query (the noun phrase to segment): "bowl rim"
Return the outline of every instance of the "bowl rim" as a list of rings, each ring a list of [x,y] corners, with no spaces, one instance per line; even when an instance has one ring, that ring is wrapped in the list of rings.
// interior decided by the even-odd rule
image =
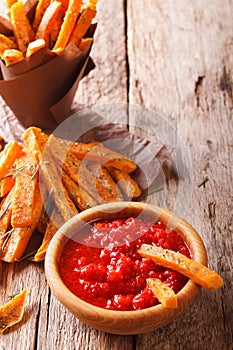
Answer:
[[[48,248],[45,259],[45,272],[48,283],[53,292],[60,302],[62,302],[56,290],[62,289],[62,294],[66,293],[67,298],[74,303],[79,303],[79,309],[81,313],[90,315],[101,312],[102,315],[107,317],[111,315],[114,316],[124,314],[124,316],[131,315],[143,315],[148,312],[153,313],[168,310],[161,303],[146,309],[125,311],[105,309],[88,303],[75,295],[69,289],[64,283],[59,273],[59,261],[64,245],[72,235],[67,234],[71,229],[74,226],[86,217],[91,213],[95,216],[99,213],[103,211],[107,213],[112,210],[113,207],[119,210],[126,207],[132,209],[149,211],[158,214],[160,219],[163,214],[162,220],[158,220],[164,223],[169,222],[169,228],[174,229],[178,232],[185,241],[191,251],[192,256],[195,252],[196,256],[193,258],[205,265],[207,265],[207,255],[205,247],[201,237],[190,224],[176,214],[164,208],[151,204],[139,202],[114,202],[112,203],[102,204],[79,213],[61,226],[52,239]],[[200,287],[190,279],[181,290],[177,293],[178,301],[188,294],[186,293],[192,290],[194,297],[190,295],[190,300],[187,299],[187,306],[198,292]],[[192,239],[192,250],[189,246]],[[191,235],[187,243],[187,236],[188,238],[191,232]],[[199,254],[199,249],[202,252]],[[57,254],[57,248],[59,253]]]

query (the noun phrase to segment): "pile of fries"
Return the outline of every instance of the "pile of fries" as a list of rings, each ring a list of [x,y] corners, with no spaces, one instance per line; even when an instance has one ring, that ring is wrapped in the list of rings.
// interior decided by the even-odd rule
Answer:
[[[83,52],[91,43],[93,39],[85,36],[91,24],[93,19],[96,15],[96,4],[98,0],[90,0],[88,4],[84,6],[81,0],[39,0],[36,8],[34,17],[31,23],[26,13],[25,7],[22,1],[12,0],[6,0],[8,10],[8,15],[12,26],[13,36],[10,37],[0,34],[0,56],[7,66],[14,64],[23,60],[39,50],[46,47],[59,55],[70,42],[74,43]]]
[[[80,211],[107,202],[121,201],[139,197],[141,194],[141,190],[136,182],[131,177],[130,173],[136,169],[137,165],[130,159],[105,147],[100,143],[95,142],[87,144],[69,141],[43,133],[39,128],[31,127],[23,133],[23,144],[13,141],[7,144],[0,154],[0,195],[1,199],[0,206],[0,261],[13,262],[20,259],[23,255],[30,239],[34,231],[40,231],[43,235],[42,244],[33,256],[35,261],[41,261],[44,257],[50,240],[61,225]]]

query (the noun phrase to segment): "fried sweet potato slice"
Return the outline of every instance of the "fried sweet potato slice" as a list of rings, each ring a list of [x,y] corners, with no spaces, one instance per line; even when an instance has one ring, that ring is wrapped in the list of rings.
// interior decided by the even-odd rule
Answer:
[[[7,66],[9,66],[19,62],[23,60],[24,58],[24,56],[22,52],[18,50],[14,49],[6,49],[2,55],[2,58]]]
[[[69,176],[64,170],[62,173],[62,178],[63,184],[66,189],[71,197],[73,202],[77,205],[80,210],[85,210],[92,207],[96,206],[98,204],[95,200],[95,199],[90,196],[84,189],[80,189],[79,185],[74,181]]]
[[[125,194],[127,198],[131,199],[132,198],[136,198],[140,196],[142,192],[142,191],[136,182],[136,181],[133,180],[128,173],[122,170],[117,169],[112,167],[107,167],[109,172]]]
[[[133,172],[137,167],[136,163],[132,160],[120,154],[105,147],[99,143],[91,143],[87,144],[75,142],[70,150],[78,159],[82,159],[91,160],[99,163],[103,165],[111,166],[129,173]]]
[[[81,0],[70,0],[69,3],[68,8],[65,15],[57,40],[54,46],[54,50],[60,48],[64,49],[68,42],[71,34],[73,30],[77,19],[81,8],[82,2]]]
[[[20,1],[15,3],[11,6],[11,21],[13,30],[19,50],[23,53],[25,53],[27,49],[28,44],[35,39],[35,34],[27,16],[24,9],[24,3]]]
[[[35,157],[40,164],[40,171],[43,182],[46,188],[48,193],[49,193],[51,189],[55,189],[53,192],[53,199],[56,206],[60,212],[64,220],[65,221],[69,220],[72,216],[79,212],[70,198],[62,184],[62,176],[59,170],[51,152],[51,147],[46,147],[48,142],[49,138],[46,134],[42,133],[41,129],[32,127],[25,132],[23,136],[24,141],[27,147],[32,149]]]
[[[79,46],[78,46],[81,51],[85,51],[87,48],[88,47],[90,46],[93,41],[93,38],[83,38],[80,43]]]
[[[27,48],[26,55],[26,57],[32,56],[31,55],[40,50],[46,46],[45,40],[43,39],[38,39],[30,43],[29,44]]]
[[[15,141],[11,141],[6,145],[4,149],[1,153],[0,158],[0,180],[5,176],[12,167],[15,161],[22,153],[22,147],[19,143]]]
[[[48,192],[52,189],[54,189],[53,198],[55,205],[60,212],[64,220],[64,221],[68,221],[71,217],[78,213],[78,211],[74,204],[67,193],[67,192],[63,186],[62,181],[62,175],[58,168],[56,163],[49,149],[46,149],[46,153],[41,162],[40,168],[40,172],[42,176],[43,181],[46,187]]]
[[[44,259],[48,247],[51,240],[57,231],[58,229],[56,225],[54,225],[52,221],[50,221],[47,227],[43,240],[42,244],[36,253],[34,257],[34,261],[38,262]]]
[[[188,258],[182,254],[166,249],[153,245],[142,244],[138,251],[138,252],[142,257],[151,259],[153,261],[157,264],[165,267],[170,268],[179,272],[191,279],[196,283],[208,289],[217,289],[223,287],[223,281],[221,277],[215,272],[200,263]]]
[[[93,198],[97,201],[98,204],[103,204],[105,201],[102,195],[104,191],[103,185],[99,184],[98,189],[97,191],[97,188],[96,179],[88,169],[84,163],[79,160],[72,154],[68,152],[67,156],[64,163],[63,164],[63,168],[67,173],[75,182],[79,184],[79,186]]]
[[[51,1],[52,0],[39,0],[39,1],[36,8],[35,15],[34,17],[32,26],[35,32],[36,32],[40,24],[44,14],[49,5]]]
[[[4,245],[4,250],[2,249],[3,250],[1,259],[6,262],[12,263],[21,258],[31,237],[33,232],[34,232],[35,227],[34,225],[23,228],[16,228],[9,231],[9,237],[5,246]]]
[[[29,153],[25,152],[16,162],[17,168],[21,170],[16,177],[14,197],[12,205],[12,212],[11,223],[12,227],[17,228],[24,228],[32,225],[34,220],[33,216],[35,197],[36,187],[38,183],[38,170],[37,165],[35,160]]]
[[[14,41],[4,35],[0,33],[0,57],[2,56],[5,50],[10,49],[16,49],[16,45]]]
[[[15,183],[15,179],[12,177],[7,177],[3,179],[0,183],[0,196],[1,198],[6,196],[10,191],[14,185]]]
[[[96,188],[97,191],[106,202],[108,202],[123,201],[124,199],[119,188],[118,187],[116,183],[113,179],[110,174],[105,167],[101,166],[100,164],[91,162],[88,166],[88,169],[91,170],[95,178],[95,182]]]
[[[69,42],[73,42],[76,46],[79,46],[83,37],[87,31],[91,24],[93,19],[96,15],[96,10],[95,6],[92,6],[88,5],[83,11],[79,18],[71,35]]]
[[[167,308],[177,308],[178,306],[178,299],[176,295],[172,289],[159,279],[155,278],[149,278],[146,280],[148,286],[152,291],[155,296],[161,303],[161,304]]]
[[[58,34],[61,26],[64,13],[63,12],[63,8],[61,2],[57,1],[52,1],[49,5],[44,14],[40,24],[36,33],[36,39],[43,39],[45,42],[47,47],[50,47],[50,43],[51,41],[55,41]]]
[[[60,0],[60,2],[61,2],[63,7],[66,12],[67,8],[68,10],[69,0]]]
[[[25,145],[25,147],[31,154],[31,155],[35,157],[37,164],[39,164],[46,146],[49,137],[47,134],[43,133],[41,129],[39,128],[33,127],[29,127],[24,133],[22,137]]]
[[[9,8],[10,9],[13,4],[19,0],[6,0],[6,4],[7,8]]]
[[[54,158],[60,167],[69,175],[71,179],[75,182],[86,192],[99,204],[101,204],[105,202],[101,196],[96,189],[95,177],[92,174],[87,168],[85,164],[74,155],[70,151],[73,144],[72,142],[57,138],[54,137],[54,135],[50,135],[48,143],[48,147]]]
[[[43,206],[39,188],[39,184],[37,182],[37,186],[35,192],[33,207],[33,221],[31,225],[23,228],[14,228],[12,229],[8,240],[5,246],[3,251],[2,260],[9,262],[14,262],[22,257],[23,254],[32,235],[42,214]]]
[[[8,328],[20,322],[22,319],[24,312],[24,310],[26,303],[27,296],[28,292],[26,288],[23,291],[16,295],[7,303],[4,306],[0,307],[0,333],[2,333]]]
[[[62,217],[58,210],[55,208],[53,211],[46,229],[44,237],[41,245],[36,253],[34,257],[34,260],[37,262],[41,260],[45,257],[47,249],[51,240],[57,231],[58,229],[64,222]]]
[[[10,226],[11,217],[12,209],[12,204],[14,193],[14,187],[10,192],[6,198],[5,197],[1,203],[0,214],[0,249],[2,249],[2,246],[5,240],[6,239],[7,239],[6,233]]]

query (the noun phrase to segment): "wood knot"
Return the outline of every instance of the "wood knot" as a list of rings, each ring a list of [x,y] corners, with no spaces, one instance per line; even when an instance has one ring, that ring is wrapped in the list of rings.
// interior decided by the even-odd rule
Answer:
[[[209,203],[208,204],[208,211],[209,217],[210,219],[214,219],[216,216],[215,210],[216,206],[216,203],[215,202],[211,202]]]
[[[233,90],[232,85],[233,85],[230,74],[226,72],[226,67],[224,66],[222,75],[220,79],[220,83],[219,86],[222,91],[227,93],[232,101],[233,98]]]
[[[194,91],[196,98],[197,107],[200,107],[200,97],[202,92],[203,80],[206,77],[204,76],[198,76],[198,78],[195,83],[195,87]]]

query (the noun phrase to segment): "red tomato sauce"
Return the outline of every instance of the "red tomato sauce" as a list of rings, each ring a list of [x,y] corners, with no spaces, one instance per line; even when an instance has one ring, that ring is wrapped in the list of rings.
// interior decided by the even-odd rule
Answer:
[[[137,310],[151,307],[159,303],[150,289],[146,285],[146,278],[158,278],[164,282],[176,292],[180,291],[187,282],[187,278],[181,274],[173,270],[156,265],[152,260],[143,258],[137,253],[137,249],[144,243],[157,245],[166,249],[170,249],[183,254],[190,258],[190,253],[183,239],[174,230],[169,230],[161,223],[149,223],[137,218],[130,217],[126,219],[118,219],[95,222],[86,229],[76,234],[77,240],[69,239],[63,249],[60,260],[60,270],[62,278],[65,284],[76,296],[89,303],[106,309],[123,311],[128,310]]]

